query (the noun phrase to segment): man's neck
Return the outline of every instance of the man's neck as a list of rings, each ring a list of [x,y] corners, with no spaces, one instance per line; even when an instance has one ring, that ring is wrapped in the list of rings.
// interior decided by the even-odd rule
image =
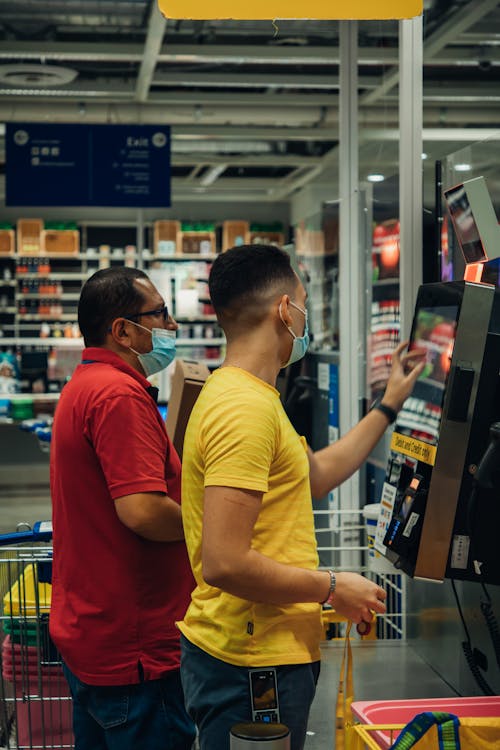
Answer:
[[[281,368],[278,361],[277,363],[273,357],[268,357],[261,355],[253,355],[252,353],[239,351],[232,351],[228,346],[226,357],[221,367],[233,366],[246,371],[267,383],[273,387],[276,387],[277,376]]]

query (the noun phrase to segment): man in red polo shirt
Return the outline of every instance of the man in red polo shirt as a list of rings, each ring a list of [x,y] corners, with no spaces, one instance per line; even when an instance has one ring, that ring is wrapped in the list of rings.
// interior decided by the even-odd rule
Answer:
[[[98,271],[83,285],[78,310],[78,320],[86,346],[80,363],[61,393],[54,420],[51,450],[51,488],[53,508],[54,552],[50,633],[62,656],[73,699],[73,721],[77,750],[190,750],[195,734],[194,727],[186,712],[179,674],[180,657],[179,634],[174,623],[183,618],[194,584],[185,547],[180,506],[180,459],[167,435],[147,376],[164,369],[174,357],[176,323],[169,315],[162,297],[143,271],[123,267]]]

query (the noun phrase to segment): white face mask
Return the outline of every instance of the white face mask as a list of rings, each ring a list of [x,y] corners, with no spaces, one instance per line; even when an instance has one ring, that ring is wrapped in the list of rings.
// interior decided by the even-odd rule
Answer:
[[[137,356],[146,376],[147,377],[163,370],[174,360],[176,353],[176,332],[168,329],[158,328],[149,329],[133,321],[128,321],[152,334],[152,348],[150,352],[144,353],[139,353],[131,347],[130,348]]]
[[[308,317],[307,310],[303,309],[291,301],[290,300],[290,305],[294,307],[301,312],[305,317],[304,331],[302,336],[297,336],[294,332],[292,328],[285,323],[282,317],[281,304],[279,309],[280,315],[282,321],[289,331],[293,338],[293,343],[289,359],[283,367],[286,367],[291,364],[300,360],[306,353],[309,343]]]

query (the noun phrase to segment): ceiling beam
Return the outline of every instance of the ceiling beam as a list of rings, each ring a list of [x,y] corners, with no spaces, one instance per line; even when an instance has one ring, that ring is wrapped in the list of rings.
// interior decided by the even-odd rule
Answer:
[[[167,86],[174,86],[187,87],[192,86],[250,88],[258,88],[271,89],[272,87],[283,88],[322,89],[330,90],[339,88],[339,79],[337,75],[310,75],[300,74],[291,76],[290,73],[283,73],[271,72],[259,74],[255,73],[208,73],[202,72],[196,73],[192,72],[188,73],[157,71],[151,85],[156,87]],[[361,78],[359,82],[360,88],[365,89],[377,86],[377,80],[372,77],[366,76]]]
[[[117,62],[140,62],[144,52],[144,45],[138,44],[109,42],[105,44],[97,42],[65,42],[43,41],[14,41],[4,40],[0,48],[0,59],[23,60],[41,60],[42,58],[46,61],[94,61]]]
[[[197,162],[202,166],[225,164],[232,166],[239,166],[256,167],[260,166],[271,167],[279,167],[288,166],[298,168],[308,168],[321,164],[322,160],[320,156],[307,156],[288,154],[277,154],[273,153],[265,154],[223,154],[200,152],[194,151],[180,154],[172,153],[171,162],[174,166],[189,166]]]
[[[214,45],[171,44],[161,46],[156,58],[158,63],[194,63],[244,65],[261,64],[287,66],[337,66],[339,62],[338,49],[334,46],[302,46],[239,45],[236,52],[232,45]],[[85,42],[8,41],[4,40],[0,49],[0,60],[13,60],[78,61],[125,62],[139,63],[143,60],[144,48],[141,44],[114,42],[105,43]],[[449,48],[440,50],[428,60],[424,59],[424,67],[428,63],[434,66],[476,66],[480,60],[488,59],[494,66],[500,64],[500,49],[492,44],[490,32],[477,35],[465,44],[461,37],[455,42],[448,39]],[[360,47],[358,57],[359,65],[379,67],[398,64],[398,47]],[[480,50],[480,54],[474,54],[471,45]]]
[[[164,34],[167,24],[167,20],[160,12],[156,0],[152,0],[150,13],[143,55],[136,83],[135,98],[138,102],[143,102],[147,100],[149,91],[157,63],[157,59],[162,43]]]
[[[497,0],[471,0],[464,6],[462,5],[424,41],[423,48],[424,64],[429,62],[435,55],[461,33],[473,25],[490,11],[495,9],[498,4]],[[366,93],[361,97],[359,102],[360,106],[373,104],[398,83],[399,79],[399,66],[384,75],[379,86],[372,91]]]

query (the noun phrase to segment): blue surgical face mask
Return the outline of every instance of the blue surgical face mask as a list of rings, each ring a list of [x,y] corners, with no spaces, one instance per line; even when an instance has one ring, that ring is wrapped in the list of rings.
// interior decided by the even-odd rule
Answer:
[[[147,377],[163,370],[174,360],[176,353],[176,331],[160,328],[149,329],[133,321],[129,321],[152,334],[152,351],[145,353],[140,353],[130,347],[131,350],[136,354],[141,365]]]
[[[308,317],[307,310],[303,309],[291,301],[289,304],[298,310],[304,315],[305,319],[304,331],[302,336],[297,336],[294,332],[292,328],[283,321],[281,309],[281,303],[279,310],[282,321],[289,331],[293,338],[293,343],[289,359],[283,367],[285,367],[303,358],[308,348],[309,342]]]

